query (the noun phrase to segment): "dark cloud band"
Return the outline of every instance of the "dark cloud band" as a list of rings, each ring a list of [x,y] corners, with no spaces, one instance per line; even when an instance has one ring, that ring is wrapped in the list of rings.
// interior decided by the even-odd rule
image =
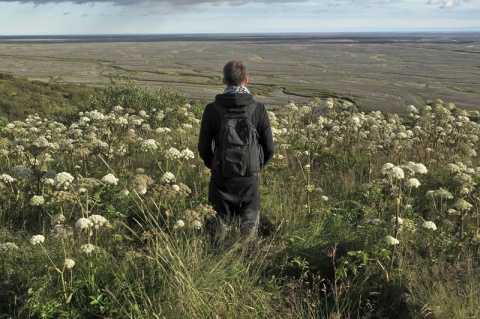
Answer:
[[[165,4],[185,6],[190,5],[208,4],[215,5],[225,4],[234,5],[241,5],[253,2],[262,3],[287,3],[304,2],[308,0],[158,0],[154,1],[150,0],[0,0],[0,2],[17,2],[25,4],[29,4],[39,5],[53,3],[67,3],[82,4],[109,3],[121,6],[125,6],[145,4],[151,5],[164,3]]]

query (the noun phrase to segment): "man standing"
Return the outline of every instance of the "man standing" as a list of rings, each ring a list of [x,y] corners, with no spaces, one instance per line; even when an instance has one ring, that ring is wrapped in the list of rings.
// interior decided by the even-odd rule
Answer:
[[[227,86],[222,94],[216,95],[214,102],[207,105],[203,114],[200,131],[198,148],[200,157],[211,171],[208,200],[216,212],[216,217],[209,230],[213,236],[220,236],[234,217],[238,216],[240,220],[240,230],[243,236],[253,236],[257,234],[259,224],[260,202],[260,197],[258,173],[271,159],[275,150],[269,118],[264,105],[256,101],[245,86],[248,82],[245,63],[239,61],[230,61],[223,67],[223,83]],[[225,118],[236,117],[231,114],[245,111],[254,130],[260,150],[259,169],[247,169],[239,176],[234,175],[230,172],[220,163],[224,144]],[[248,158],[252,154],[251,150],[241,158]]]

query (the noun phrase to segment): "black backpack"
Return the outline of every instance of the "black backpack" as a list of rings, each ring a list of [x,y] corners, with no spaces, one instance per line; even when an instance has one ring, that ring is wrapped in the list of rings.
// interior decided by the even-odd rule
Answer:
[[[221,116],[221,123],[215,146],[214,159],[214,170],[223,176],[229,178],[251,176],[261,171],[264,159],[263,149],[258,142],[259,135],[255,127],[252,122],[252,115],[255,110],[256,102],[247,106],[228,108],[215,104],[215,108]]]

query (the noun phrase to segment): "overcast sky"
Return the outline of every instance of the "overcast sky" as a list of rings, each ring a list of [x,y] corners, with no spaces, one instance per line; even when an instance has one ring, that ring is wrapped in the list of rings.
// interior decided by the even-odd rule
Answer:
[[[18,1],[0,0],[0,35],[50,35],[73,34],[158,34],[181,33],[247,33],[270,32],[340,32],[363,31],[480,31],[480,0],[314,0],[310,1],[290,0],[100,0],[93,1],[81,0],[24,0]]]

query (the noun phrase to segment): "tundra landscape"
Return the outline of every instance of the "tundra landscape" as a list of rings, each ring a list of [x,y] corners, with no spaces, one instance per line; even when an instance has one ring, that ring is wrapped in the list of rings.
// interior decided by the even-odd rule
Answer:
[[[244,35],[0,37],[0,314],[0,318],[126,318],[157,319],[161,318],[370,319],[480,319],[480,189],[479,34],[428,34]],[[233,58],[247,61],[251,82],[247,87],[266,104],[276,148],[272,161],[259,173],[261,200],[259,237],[241,237],[237,222],[227,228],[223,241],[211,243],[205,224],[216,214],[208,202],[210,172],[197,154],[198,135],[205,103],[223,90],[221,71],[225,62]]]
[[[243,59],[248,64],[252,90],[259,100],[270,105],[282,105],[291,100],[302,104],[312,97],[333,97],[347,99],[363,109],[402,113],[407,105],[420,105],[437,98],[469,110],[478,110],[480,97],[480,34],[476,33],[358,33],[348,34],[229,35],[159,35],[119,36],[0,37],[0,70],[34,79],[64,83],[79,83],[91,85],[106,85],[113,76],[129,76],[140,86],[149,88],[168,87],[194,100],[209,100],[222,89],[221,72],[224,62],[233,59]]]

